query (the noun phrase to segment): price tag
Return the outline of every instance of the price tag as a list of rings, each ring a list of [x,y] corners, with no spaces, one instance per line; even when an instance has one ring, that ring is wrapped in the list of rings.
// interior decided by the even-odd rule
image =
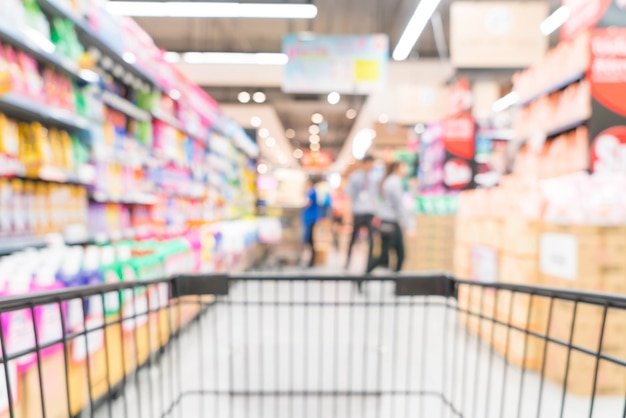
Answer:
[[[546,233],[541,236],[540,243],[540,272],[547,275],[569,280],[575,280],[578,276],[578,243],[576,237],[568,234],[550,233]]]

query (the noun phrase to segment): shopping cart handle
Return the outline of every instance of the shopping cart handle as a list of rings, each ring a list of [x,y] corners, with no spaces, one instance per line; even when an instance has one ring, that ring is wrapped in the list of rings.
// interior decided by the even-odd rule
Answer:
[[[418,275],[403,275],[396,278],[395,292],[396,296],[434,296],[457,297],[456,285],[455,281],[448,276],[442,273],[427,273]]]
[[[199,274],[197,275],[184,275],[178,276],[173,279],[172,292],[172,297],[176,298],[184,296],[197,295],[228,295],[229,291],[229,276],[222,274]]]

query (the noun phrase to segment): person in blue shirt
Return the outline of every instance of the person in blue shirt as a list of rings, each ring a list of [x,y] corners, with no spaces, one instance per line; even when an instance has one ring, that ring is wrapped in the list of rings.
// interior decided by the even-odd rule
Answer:
[[[312,179],[307,182],[306,201],[305,207],[303,209],[302,214],[302,218],[304,230],[304,235],[303,240],[305,245],[310,248],[311,254],[310,260],[307,267],[313,267],[315,259],[315,253],[314,230],[316,225],[322,216],[322,208],[318,201],[316,186],[318,182],[316,179]]]

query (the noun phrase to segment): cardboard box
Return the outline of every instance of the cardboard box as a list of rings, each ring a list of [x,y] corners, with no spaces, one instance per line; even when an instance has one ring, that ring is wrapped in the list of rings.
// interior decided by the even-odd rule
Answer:
[[[572,337],[572,344],[594,352],[598,351],[604,314],[604,307],[580,303],[576,308],[576,317]],[[606,353],[610,353],[626,360],[626,344],[624,338],[626,334],[626,312],[616,309],[607,309],[604,334],[602,342],[602,350]],[[564,301],[555,301],[550,326],[550,337],[568,343],[570,339],[570,335],[574,318],[574,302]]]
[[[471,249],[470,245],[457,243],[454,247],[453,260],[453,272],[455,277],[461,279],[469,279],[471,276]]]
[[[500,255],[499,264],[499,281],[504,283],[523,284],[538,284],[540,280],[538,269],[538,261],[537,257],[525,258],[505,253]]]
[[[546,377],[558,385],[562,386],[567,383],[566,392],[580,396],[591,397],[597,361],[595,357],[572,349],[568,354],[568,348],[549,342],[546,357]],[[626,390],[626,368],[602,359],[598,365],[597,381],[595,395],[606,395],[623,396]],[[565,376],[568,369],[568,379],[565,383]],[[569,367],[567,367],[568,355],[569,353]]]
[[[540,252],[539,263],[540,271],[546,281],[554,285],[576,289],[601,291],[615,293],[626,293],[626,256],[626,229],[622,227],[609,227],[558,225],[543,223],[540,239]]]
[[[502,240],[502,250],[508,254],[520,256],[533,257],[537,255],[539,250],[539,222],[529,220],[519,217],[511,217],[505,219],[503,223]]]

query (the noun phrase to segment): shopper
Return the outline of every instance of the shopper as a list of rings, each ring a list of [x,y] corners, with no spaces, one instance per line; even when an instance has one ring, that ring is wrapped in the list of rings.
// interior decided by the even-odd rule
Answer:
[[[346,269],[349,268],[353,247],[360,231],[362,227],[367,229],[368,243],[368,253],[367,264],[372,264],[373,240],[373,221],[375,209],[375,203],[378,192],[378,186],[379,182],[373,177],[374,159],[372,156],[368,155],[360,162],[360,167],[349,176],[346,191],[347,196],[351,202],[351,211],[353,218],[353,228],[347,254]]]
[[[306,203],[302,213],[302,217],[304,230],[304,244],[310,248],[310,259],[307,267],[313,267],[315,260],[315,245],[314,234],[315,226],[321,218],[322,212],[321,208],[318,202],[318,198],[317,194],[316,185],[318,181],[314,179],[307,181],[306,199]]]
[[[396,263],[394,271],[398,272],[401,271],[405,256],[404,239],[403,228],[409,229],[411,227],[410,222],[410,216],[404,206],[403,199],[403,178],[406,177],[407,168],[405,163],[398,161],[389,164],[385,177],[381,183],[380,188],[380,198],[378,206],[377,215],[379,222],[378,228],[381,236],[381,252],[379,258],[371,262],[368,266],[368,273],[372,272],[375,268],[381,266],[386,267],[390,267],[389,254],[392,249],[396,254]]]

